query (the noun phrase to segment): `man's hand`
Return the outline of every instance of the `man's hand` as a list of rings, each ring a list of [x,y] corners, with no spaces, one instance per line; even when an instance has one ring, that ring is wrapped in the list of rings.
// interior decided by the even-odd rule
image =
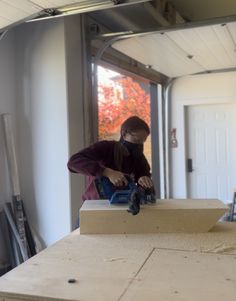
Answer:
[[[139,185],[140,185],[144,188],[151,188],[153,187],[153,183],[150,177],[147,176],[143,176],[139,178],[138,181]]]
[[[108,177],[110,181],[111,181],[113,185],[118,186],[124,186],[128,185],[128,182],[125,176],[122,172],[114,170],[109,168],[105,168],[103,172],[103,176],[104,176]]]

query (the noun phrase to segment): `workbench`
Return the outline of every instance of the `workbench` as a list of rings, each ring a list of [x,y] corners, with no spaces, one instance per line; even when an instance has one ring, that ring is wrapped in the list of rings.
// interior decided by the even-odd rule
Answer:
[[[0,278],[0,301],[38,300],[49,301],[53,300],[102,301],[145,301],[163,301],[178,300],[197,301],[201,300],[212,301],[235,301],[236,295],[236,223],[224,222],[218,222],[209,233],[178,233],[134,234],[82,235],[78,229]]]

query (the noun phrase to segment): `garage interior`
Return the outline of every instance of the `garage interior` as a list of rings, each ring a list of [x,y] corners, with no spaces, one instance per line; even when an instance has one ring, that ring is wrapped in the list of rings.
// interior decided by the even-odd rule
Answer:
[[[236,92],[236,6],[235,1],[141,0],[102,1],[26,0],[17,1],[1,0],[0,5],[0,113],[2,121],[0,128],[0,226],[0,300],[146,300],[200,300],[234,300],[236,288],[235,268],[236,244],[235,208],[236,198],[235,140]],[[143,208],[135,220],[127,214],[125,207],[114,208],[100,200],[82,202],[81,197],[86,185],[85,177],[70,173],[67,168],[67,161],[72,154],[100,140],[99,101],[99,82],[102,76],[101,67],[115,75],[115,80],[129,77],[148,86],[150,98],[150,124],[151,130],[150,155],[157,202],[154,207]],[[14,203],[19,205],[22,200],[30,233],[31,249],[29,240],[24,251],[24,242],[19,234],[17,209],[11,210]],[[80,229],[74,229],[79,211],[81,220]]]

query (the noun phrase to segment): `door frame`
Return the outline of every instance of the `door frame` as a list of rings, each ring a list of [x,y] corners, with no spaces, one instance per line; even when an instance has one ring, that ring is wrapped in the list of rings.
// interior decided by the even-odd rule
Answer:
[[[150,88],[150,102],[151,132],[151,136],[152,166],[156,166],[156,168],[152,168],[152,177],[154,184],[155,190],[155,194],[156,198],[164,198],[165,183],[164,182],[164,167],[163,134],[163,117],[162,110],[163,112],[162,103],[162,85],[159,83],[153,81],[146,77],[144,77],[126,70],[121,67],[120,68],[110,63],[107,63],[102,60],[100,60],[97,65],[114,71],[122,74],[132,78],[143,82],[149,84]],[[96,116],[97,140],[98,138],[98,99],[96,94],[96,101],[97,99],[96,107]]]

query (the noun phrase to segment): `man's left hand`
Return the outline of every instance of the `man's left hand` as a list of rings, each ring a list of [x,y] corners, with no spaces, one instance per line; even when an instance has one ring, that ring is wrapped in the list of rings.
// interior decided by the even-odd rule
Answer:
[[[143,176],[138,179],[138,184],[140,185],[144,188],[151,188],[153,187],[153,183],[151,178],[147,176]]]

